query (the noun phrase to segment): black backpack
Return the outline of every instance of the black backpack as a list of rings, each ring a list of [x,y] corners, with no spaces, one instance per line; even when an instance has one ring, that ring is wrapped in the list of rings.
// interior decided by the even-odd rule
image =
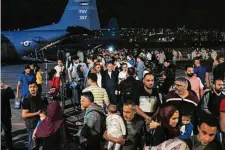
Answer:
[[[95,131],[100,137],[101,135],[101,140],[104,140],[103,135],[106,130],[106,115],[103,113],[97,110],[96,110],[92,109],[94,110],[89,111],[86,115],[89,113],[94,111],[98,113],[101,117],[100,128],[100,132],[96,131],[94,127],[91,129],[87,129],[87,128],[90,128],[86,126],[88,125],[84,126],[84,128],[86,128],[83,134],[84,137],[86,138],[91,135],[91,130]],[[90,131],[87,131],[88,130]]]
[[[134,83],[130,82],[124,84],[124,88],[122,89],[121,90],[121,99],[123,100],[127,99],[131,99],[133,97],[135,90]]]

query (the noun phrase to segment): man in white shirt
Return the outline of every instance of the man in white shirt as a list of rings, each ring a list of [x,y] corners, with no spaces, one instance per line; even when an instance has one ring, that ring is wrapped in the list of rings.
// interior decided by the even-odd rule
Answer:
[[[102,87],[102,81],[101,68],[100,64],[97,63],[96,65],[95,63],[94,70],[97,75],[97,83],[99,87]]]

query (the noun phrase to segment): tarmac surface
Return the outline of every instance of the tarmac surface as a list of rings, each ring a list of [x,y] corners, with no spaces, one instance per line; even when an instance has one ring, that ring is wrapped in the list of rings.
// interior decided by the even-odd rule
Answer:
[[[27,133],[24,120],[21,115],[21,109],[14,109],[14,100],[11,100],[12,122],[12,129],[13,143],[15,148],[19,150],[26,150],[27,144]],[[24,69],[24,65],[13,65],[9,66],[2,66],[1,69],[1,75],[2,79],[1,79],[4,83],[9,85],[15,92],[16,90],[16,86],[17,82],[16,81],[20,74]],[[71,104],[71,100],[67,98],[66,102],[66,106],[64,111],[66,116],[67,116],[67,119],[73,122],[75,122],[79,120],[82,120],[83,116],[83,113],[74,111],[74,109]],[[49,91],[49,85],[45,83],[46,79],[46,73],[45,69],[47,65],[48,71],[47,69],[48,73],[56,64],[57,63],[49,63],[47,64],[40,64],[41,69],[44,73],[43,74],[44,81],[42,85],[43,91],[43,96],[45,96],[45,93]],[[183,69],[177,69],[176,74],[177,78],[178,76],[182,76],[185,74],[184,73]],[[2,142],[2,147],[4,144],[4,142]],[[2,131],[2,136],[4,135]]]

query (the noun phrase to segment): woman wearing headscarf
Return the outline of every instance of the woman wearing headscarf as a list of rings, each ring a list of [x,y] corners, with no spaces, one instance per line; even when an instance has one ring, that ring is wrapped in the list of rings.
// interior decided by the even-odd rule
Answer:
[[[178,127],[179,117],[179,112],[177,108],[172,105],[167,105],[169,104],[165,105],[161,108],[160,109],[159,114],[157,119],[159,120],[161,125],[157,127],[157,128],[152,131],[152,135],[151,146],[156,146],[169,139],[172,139],[180,135],[180,132]]]
[[[49,104],[49,105],[47,109],[47,118],[45,119],[41,122],[39,127],[37,128],[36,137],[39,138],[43,139],[43,150],[60,150],[61,142],[62,141],[60,129],[62,127],[63,123],[62,111],[60,106],[57,102],[53,101]]]

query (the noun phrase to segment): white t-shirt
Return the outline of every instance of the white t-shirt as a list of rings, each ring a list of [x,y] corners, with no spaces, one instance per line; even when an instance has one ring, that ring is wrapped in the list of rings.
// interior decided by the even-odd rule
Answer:
[[[102,87],[102,77],[101,73],[96,73],[97,75],[97,83],[99,87]]]
[[[153,106],[157,104],[157,98],[154,96],[148,97],[150,96],[140,96],[139,99],[139,106],[142,111],[147,112],[149,113],[153,111],[154,110],[150,109],[155,107]]]
[[[60,72],[63,72],[64,68],[64,66],[61,67],[57,65],[57,66],[54,67],[54,69],[55,69],[57,73],[56,72],[56,77],[60,77]]]
[[[152,54],[150,53],[147,54],[147,59],[150,60],[152,60]]]
[[[125,80],[127,76],[127,72],[121,71],[118,76],[119,81],[117,82],[119,83],[124,80]]]

